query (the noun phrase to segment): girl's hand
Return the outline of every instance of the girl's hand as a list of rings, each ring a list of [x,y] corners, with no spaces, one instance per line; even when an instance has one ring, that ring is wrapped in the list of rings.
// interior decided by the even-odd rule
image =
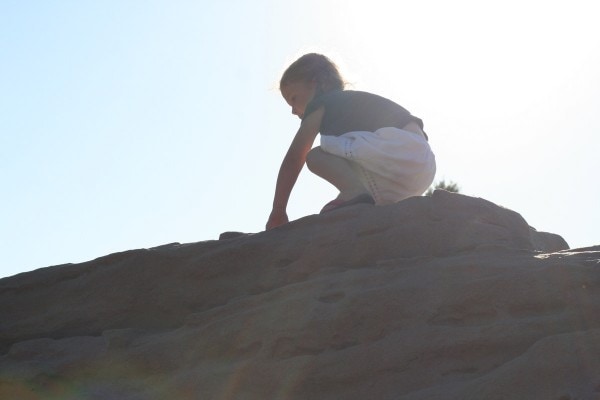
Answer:
[[[266,225],[266,229],[268,230],[279,226],[289,222],[288,217],[285,211],[283,210],[273,210]]]

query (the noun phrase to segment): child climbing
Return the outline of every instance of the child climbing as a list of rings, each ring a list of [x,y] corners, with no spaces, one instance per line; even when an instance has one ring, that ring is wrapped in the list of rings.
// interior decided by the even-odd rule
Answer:
[[[302,56],[288,67],[280,81],[281,94],[292,109],[292,113],[300,118],[302,122],[281,165],[277,180],[272,212],[266,226],[270,229],[288,222],[286,210],[290,194],[305,163],[309,170],[334,185],[339,191],[339,195],[323,207],[321,213],[360,203],[382,205],[394,203],[409,197],[421,195],[432,183],[436,171],[435,157],[428,143],[428,138],[423,129],[423,122],[401,106],[383,97],[370,93],[345,89],[345,84],[335,64],[324,55],[312,53]],[[320,146],[312,148],[317,133],[321,134]]]

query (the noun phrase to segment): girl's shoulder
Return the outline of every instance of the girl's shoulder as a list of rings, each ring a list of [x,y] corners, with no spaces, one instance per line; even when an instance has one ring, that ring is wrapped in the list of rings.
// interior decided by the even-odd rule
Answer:
[[[389,107],[398,106],[397,103],[385,97],[370,92],[351,90],[344,90],[342,91],[338,91],[334,93],[326,93],[327,97],[323,99],[323,103],[334,102],[348,105],[352,104],[358,106],[364,105],[385,106]]]
[[[311,100],[307,106],[304,115],[306,116],[323,106],[328,113],[335,112],[356,112],[380,108],[387,109],[398,108],[397,104],[386,98],[369,92],[350,90],[335,90],[319,94]]]
[[[371,92],[355,90],[343,90],[341,91],[331,92],[324,94],[333,98],[344,98],[357,100],[370,101],[386,101],[390,102],[391,100],[380,95]]]
[[[373,99],[383,99],[382,97],[369,92],[352,90],[335,90],[321,94],[314,99],[321,103],[325,103],[339,101],[357,101]]]

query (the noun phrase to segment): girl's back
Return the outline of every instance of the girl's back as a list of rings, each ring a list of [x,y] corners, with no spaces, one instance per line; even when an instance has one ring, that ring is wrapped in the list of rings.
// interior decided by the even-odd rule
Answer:
[[[312,112],[323,106],[325,110],[320,131],[321,135],[339,136],[345,133],[355,131],[368,131],[373,132],[384,127],[393,127],[401,129],[411,122],[416,122],[422,130],[423,124],[422,120],[410,114],[408,110],[388,99],[368,92],[345,90],[334,90],[316,97],[308,104],[304,115],[304,119]]]

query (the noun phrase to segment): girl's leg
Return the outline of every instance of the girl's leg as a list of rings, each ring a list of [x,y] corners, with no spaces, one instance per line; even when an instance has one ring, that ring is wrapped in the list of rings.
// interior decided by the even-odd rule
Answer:
[[[309,170],[334,185],[340,192],[338,198],[342,200],[350,200],[362,194],[369,193],[356,174],[355,169],[351,166],[350,161],[324,151],[319,147],[315,147],[308,153],[306,161]]]

